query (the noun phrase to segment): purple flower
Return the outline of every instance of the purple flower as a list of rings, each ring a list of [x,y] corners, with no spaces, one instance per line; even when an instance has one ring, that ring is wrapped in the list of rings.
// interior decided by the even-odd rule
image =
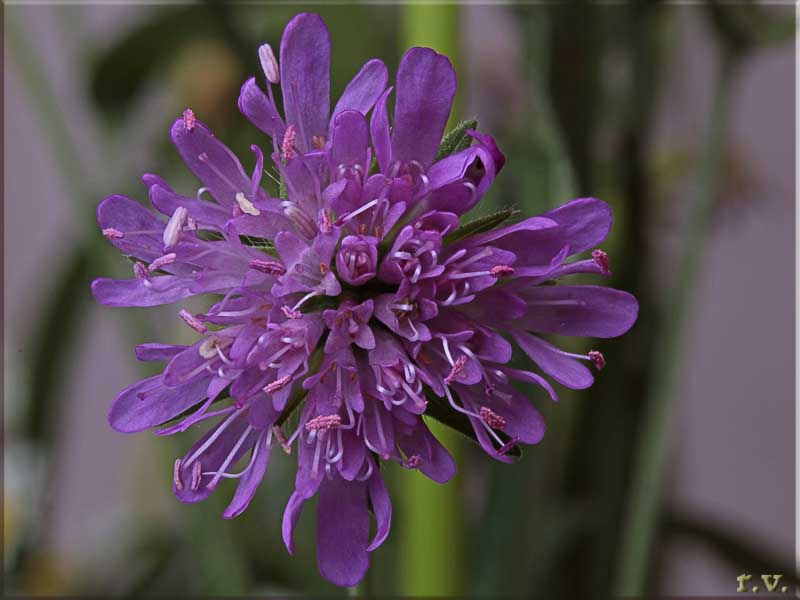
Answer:
[[[111,196],[98,205],[98,221],[105,237],[133,262],[133,275],[126,279],[97,279],[92,287],[96,299],[107,306],[150,306],[174,303],[196,295],[216,294],[215,302],[205,313],[175,312],[198,336],[193,345],[142,344],[135,349],[140,360],[165,362],[162,373],[131,385],[116,397],[108,417],[113,429],[128,433],[154,428],[162,435],[176,434],[208,420],[212,427],[173,466],[173,489],[182,502],[197,502],[209,496],[224,479],[237,479],[236,491],[223,516],[233,518],[246,508],[264,477],[274,446],[297,455],[295,488],[284,513],[283,538],[293,553],[292,532],[305,501],[316,495],[319,572],[343,587],[359,582],[368,568],[370,555],[390,533],[391,503],[381,475],[381,462],[392,461],[443,484],[456,474],[454,459],[430,432],[422,415],[471,425],[474,438],[492,458],[510,463],[518,444],[538,444],[545,432],[544,419],[516,383],[536,384],[553,401],[557,393],[545,376],[571,389],[588,388],[606,361],[598,350],[580,354],[563,351],[546,338],[551,334],[596,338],[623,335],[636,321],[638,306],[631,294],[601,286],[560,283],[574,274],[610,275],[609,257],[597,247],[606,237],[613,221],[608,205],[594,198],[578,199],[545,214],[505,226],[467,225],[463,215],[479,202],[506,161],[492,137],[469,130],[471,144],[436,160],[456,89],[456,76],[448,59],[427,48],[413,48],[402,58],[394,87],[387,88],[387,69],[379,59],[368,61],[348,85],[331,112],[329,92],[330,39],[320,17],[302,13],[284,31],[278,58],[267,43],[257,50],[267,83],[266,94],[252,78],[243,85],[238,107],[272,141],[271,166],[286,192],[272,198],[261,184],[266,165],[263,151],[253,144],[254,170],[249,177],[238,158],[188,109],[173,123],[170,137],[184,161],[200,182],[196,193],[184,197],[155,174],[143,177],[154,212],[124,196]],[[532,362],[526,370],[509,367],[515,348]],[[279,83],[285,114],[279,114],[272,90]],[[396,93],[391,126],[387,107],[390,94]],[[376,534],[370,539],[371,513],[376,521]]]

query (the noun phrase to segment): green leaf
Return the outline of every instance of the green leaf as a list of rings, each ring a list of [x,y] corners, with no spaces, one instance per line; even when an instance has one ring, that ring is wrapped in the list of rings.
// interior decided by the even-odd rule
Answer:
[[[454,244],[473,235],[494,229],[520,212],[511,208],[506,208],[486,216],[478,218],[463,225],[444,238],[445,244]]]
[[[446,134],[442,141],[435,159],[437,161],[442,159],[450,155],[465,149],[470,146],[472,139],[467,132],[467,130],[473,130],[477,128],[479,122],[475,119],[471,119],[462,121]]]
[[[458,432],[475,443],[479,443],[469,419],[462,413],[455,411],[449,405],[446,400],[435,395],[430,388],[426,387],[425,395],[428,401],[428,405],[424,414],[438,421],[444,425]],[[519,459],[522,455],[522,452],[519,446],[514,446],[506,455]]]

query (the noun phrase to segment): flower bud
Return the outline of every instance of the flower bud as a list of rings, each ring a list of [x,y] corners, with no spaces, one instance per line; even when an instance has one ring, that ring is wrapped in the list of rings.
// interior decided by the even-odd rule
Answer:
[[[344,237],[336,257],[336,265],[339,278],[349,284],[356,286],[364,284],[376,275],[377,263],[377,238],[369,236],[351,236]]]

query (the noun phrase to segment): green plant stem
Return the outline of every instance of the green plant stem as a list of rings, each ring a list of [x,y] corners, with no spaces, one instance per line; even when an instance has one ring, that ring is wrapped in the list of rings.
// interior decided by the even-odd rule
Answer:
[[[441,596],[460,594],[463,571],[461,552],[462,509],[463,503],[458,478],[444,486],[434,483],[418,473],[405,473],[403,477],[399,501],[402,516],[404,537],[400,552],[401,566],[400,594],[412,596],[416,595]],[[454,64],[458,64],[458,27],[459,7],[455,5],[408,4],[402,7],[403,31],[401,38],[404,48],[412,46],[428,46],[450,57]],[[451,452],[459,463],[461,441],[458,434],[438,424],[427,420],[432,432]],[[448,127],[452,127],[457,120],[458,110],[454,107]]]
[[[721,166],[723,158],[725,129],[728,117],[730,93],[735,71],[735,56],[727,52],[723,57],[712,107],[705,146],[699,171],[696,198],[687,221],[688,229],[683,246],[684,251],[677,280],[670,296],[665,303],[666,313],[662,328],[656,342],[654,355],[662,366],[655,373],[648,394],[644,416],[635,454],[636,458],[627,502],[628,508],[624,525],[616,593],[625,596],[641,596],[645,593],[652,549],[660,514],[663,487],[662,478],[668,447],[667,430],[676,374],[681,363],[679,352],[685,317],[699,266],[703,264],[706,234],[719,186]]]

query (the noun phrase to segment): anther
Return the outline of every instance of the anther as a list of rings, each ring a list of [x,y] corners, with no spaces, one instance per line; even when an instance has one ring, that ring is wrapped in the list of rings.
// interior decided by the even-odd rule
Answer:
[[[215,336],[210,336],[204,340],[198,348],[198,352],[201,357],[208,359],[214,358],[218,356],[217,348],[223,349],[231,344],[232,340],[229,338],[223,338]]]
[[[189,108],[187,108],[182,115],[185,127],[187,131],[191,131],[194,129],[196,122],[196,117],[193,111]]]
[[[286,271],[285,267],[278,262],[264,259],[252,259],[249,264],[250,268],[266,274],[278,276],[284,275]]]
[[[207,333],[207,327],[194,316],[184,309],[180,309],[179,315],[184,321],[190,327],[200,333]]]
[[[324,209],[320,211],[320,217],[321,221],[320,225],[320,229],[322,233],[329,233],[333,228],[333,224],[330,218],[330,216],[327,210]]]
[[[282,157],[284,160],[288,160],[296,156],[295,142],[296,138],[296,130],[294,125],[289,125],[285,132],[282,144]]]
[[[191,483],[190,487],[192,491],[196,491],[199,487],[202,474],[202,470],[201,463],[199,460],[194,463],[192,470],[192,476]]]
[[[278,64],[270,44],[264,43],[258,49],[258,55],[260,60],[261,66],[268,81],[273,84],[276,84],[280,82],[280,77]]]
[[[329,268],[327,264],[323,262],[320,262],[319,267],[320,271],[323,276],[327,274],[329,270]]]
[[[114,228],[103,228],[102,233],[106,238],[111,239],[119,239],[124,238],[124,233]]]
[[[497,456],[503,456],[517,446],[518,442],[518,438],[514,437],[505,444],[499,449],[497,451]]]
[[[485,423],[494,429],[498,429],[502,430],[506,425],[506,420],[486,406],[480,408],[479,414]]]
[[[270,383],[263,388],[263,391],[269,394],[271,394],[284,388],[290,383],[292,375],[286,375],[281,377]]]
[[[136,261],[133,265],[133,269],[135,276],[139,279],[145,279],[148,275],[148,270],[146,266],[142,262]]]
[[[185,207],[179,206],[175,210],[164,230],[163,235],[163,239],[165,250],[171,248],[178,242],[181,231],[189,213]]]
[[[183,491],[184,487],[180,477],[180,471],[182,460],[177,458],[174,463],[173,472],[173,479],[175,486],[178,491]]]
[[[606,360],[601,352],[592,350],[588,353],[589,359],[593,362],[595,366],[598,371],[603,369],[606,364]]]
[[[312,142],[316,149],[323,150],[326,142],[326,138],[327,137],[323,136],[314,135],[313,137],[312,135]]]
[[[288,443],[286,436],[283,431],[278,425],[274,425],[272,430],[278,442],[285,454],[290,455],[291,453],[291,447]]]
[[[294,319],[294,320],[302,318],[302,313],[298,310],[294,309],[287,305],[285,305],[280,308],[288,319]]]
[[[417,469],[422,465],[423,461],[422,457],[418,455],[413,455],[409,457],[405,463],[405,467],[408,469]]]
[[[510,276],[514,274],[514,270],[513,267],[506,265],[499,265],[491,268],[490,273],[494,278],[498,278]]]
[[[174,262],[176,258],[176,253],[169,253],[158,258],[153,261],[147,268],[148,272],[152,272],[156,271],[162,267]]]
[[[261,214],[261,211],[241,192],[237,192],[235,195],[235,199],[239,207],[242,212],[253,216],[257,216]]]
[[[444,381],[445,385],[450,385],[456,376],[462,371],[467,360],[466,356],[460,355],[456,360],[449,374],[445,377]]]
[[[335,413],[331,415],[320,415],[308,421],[305,425],[305,429],[310,432],[320,430],[327,431],[338,427],[341,423],[341,417]]]
[[[594,249],[591,254],[594,261],[600,266],[602,273],[607,275],[610,274],[610,262],[607,253],[599,249]]]

